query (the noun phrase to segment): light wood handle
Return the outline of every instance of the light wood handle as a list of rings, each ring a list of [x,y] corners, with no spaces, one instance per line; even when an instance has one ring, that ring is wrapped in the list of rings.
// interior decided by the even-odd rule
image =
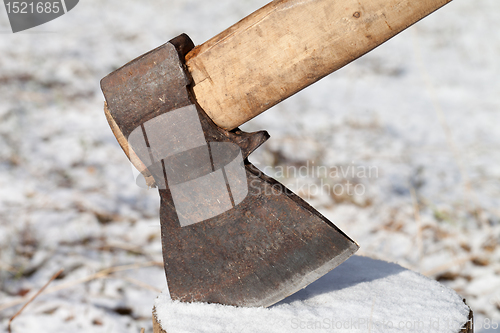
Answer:
[[[233,129],[304,88],[361,56],[452,0],[275,0],[191,51],[186,57],[186,63],[194,81],[193,90],[198,102],[215,123],[226,129]]]

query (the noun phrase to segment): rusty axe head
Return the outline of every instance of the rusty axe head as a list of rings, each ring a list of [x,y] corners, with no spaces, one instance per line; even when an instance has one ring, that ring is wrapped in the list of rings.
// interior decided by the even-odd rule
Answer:
[[[451,0],[418,1],[384,0],[311,0],[275,0],[196,48],[187,35],[182,35],[127,64],[104,78],[101,83],[107,104],[105,112],[113,132],[130,160],[144,176],[147,183],[158,187],[161,199],[160,217],[164,262],[171,298],[183,301],[202,301],[244,306],[268,306],[299,290],[344,261],[358,249],[358,245],[319,213],[277,181],[264,175],[247,160],[248,155],[268,138],[267,132],[245,133],[236,128],[241,124],[374,48]]]
[[[242,306],[269,306],[304,287],[340,264],[358,249],[357,244],[308,204],[274,179],[268,177],[248,162],[247,157],[269,137],[267,132],[245,133],[237,128],[231,131],[220,128],[207,116],[189,90],[191,80],[184,63],[185,54],[194,47],[187,35],[183,35],[132,61],[104,78],[101,83],[106,100],[106,115],[114,133],[128,157],[145,177],[149,184],[158,187],[161,200],[160,216],[164,263],[169,289],[172,300],[210,302]]]

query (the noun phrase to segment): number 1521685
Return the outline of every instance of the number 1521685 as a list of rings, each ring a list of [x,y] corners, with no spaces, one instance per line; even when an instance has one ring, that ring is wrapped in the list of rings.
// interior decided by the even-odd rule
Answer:
[[[12,2],[8,1],[10,2],[5,2],[6,9],[8,14],[33,14],[37,13],[40,14],[44,13],[47,14],[52,13],[57,14],[61,10],[60,5],[60,1],[34,2]]]

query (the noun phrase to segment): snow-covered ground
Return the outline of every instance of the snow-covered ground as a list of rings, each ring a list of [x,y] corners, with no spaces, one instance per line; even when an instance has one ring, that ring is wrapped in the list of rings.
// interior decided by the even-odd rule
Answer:
[[[231,332],[254,333],[325,332],[338,332],[349,333],[357,331],[379,333],[402,332],[426,332],[457,333],[468,319],[470,310],[463,302],[462,298],[449,288],[418,273],[407,270],[396,264],[354,255],[343,264],[300,291],[269,308],[241,308],[216,304],[199,303],[193,304],[171,301],[167,289],[155,300],[154,316],[166,332],[179,332],[188,331],[194,333]]]
[[[476,331],[491,332],[500,319],[500,130],[500,15],[500,2],[493,0],[456,0],[372,52],[242,126],[246,130],[267,129],[272,138],[250,158],[259,167],[301,195],[360,244],[360,254],[401,264],[454,288],[476,312]],[[4,330],[11,315],[61,267],[66,271],[12,323],[13,332],[138,332],[142,326],[150,331],[152,302],[166,284],[161,262],[157,193],[139,188],[133,182],[130,166],[108,127],[102,110],[103,100],[98,81],[114,69],[185,31],[197,43],[201,43],[267,2],[263,0],[224,0],[114,1],[82,0],[71,12],[47,24],[12,35],[4,9],[0,11],[0,328]]]

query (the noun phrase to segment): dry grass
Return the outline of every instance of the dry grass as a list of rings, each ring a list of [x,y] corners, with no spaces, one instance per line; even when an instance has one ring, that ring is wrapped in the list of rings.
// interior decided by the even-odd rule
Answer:
[[[72,281],[66,282],[48,289],[45,293],[46,294],[52,293],[58,291],[76,286],[83,283],[98,279],[105,278],[109,277],[111,274],[122,271],[147,267],[154,266],[159,266],[163,267],[163,262],[149,261],[151,262],[139,263],[127,265],[116,266],[104,269],[96,273],[83,278]],[[0,305],[0,311],[4,310],[9,308],[23,303],[29,300],[33,296],[27,295],[23,297],[11,302],[4,304]],[[135,280],[124,278],[123,279],[129,282],[151,290],[158,291],[158,289],[148,285],[147,286],[143,283]],[[42,292],[39,292],[35,295],[37,296]]]
[[[48,285],[60,275],[63,271],[63,269],[61,269],[51,277],[47,283],[43,286],[25,303],[23,307],[11,317],[8,323],[8,327],[7,328],[9,333],[11,333],[11,324],[14,319],[21,314],[24,309],[37,297],[45,290]]]

